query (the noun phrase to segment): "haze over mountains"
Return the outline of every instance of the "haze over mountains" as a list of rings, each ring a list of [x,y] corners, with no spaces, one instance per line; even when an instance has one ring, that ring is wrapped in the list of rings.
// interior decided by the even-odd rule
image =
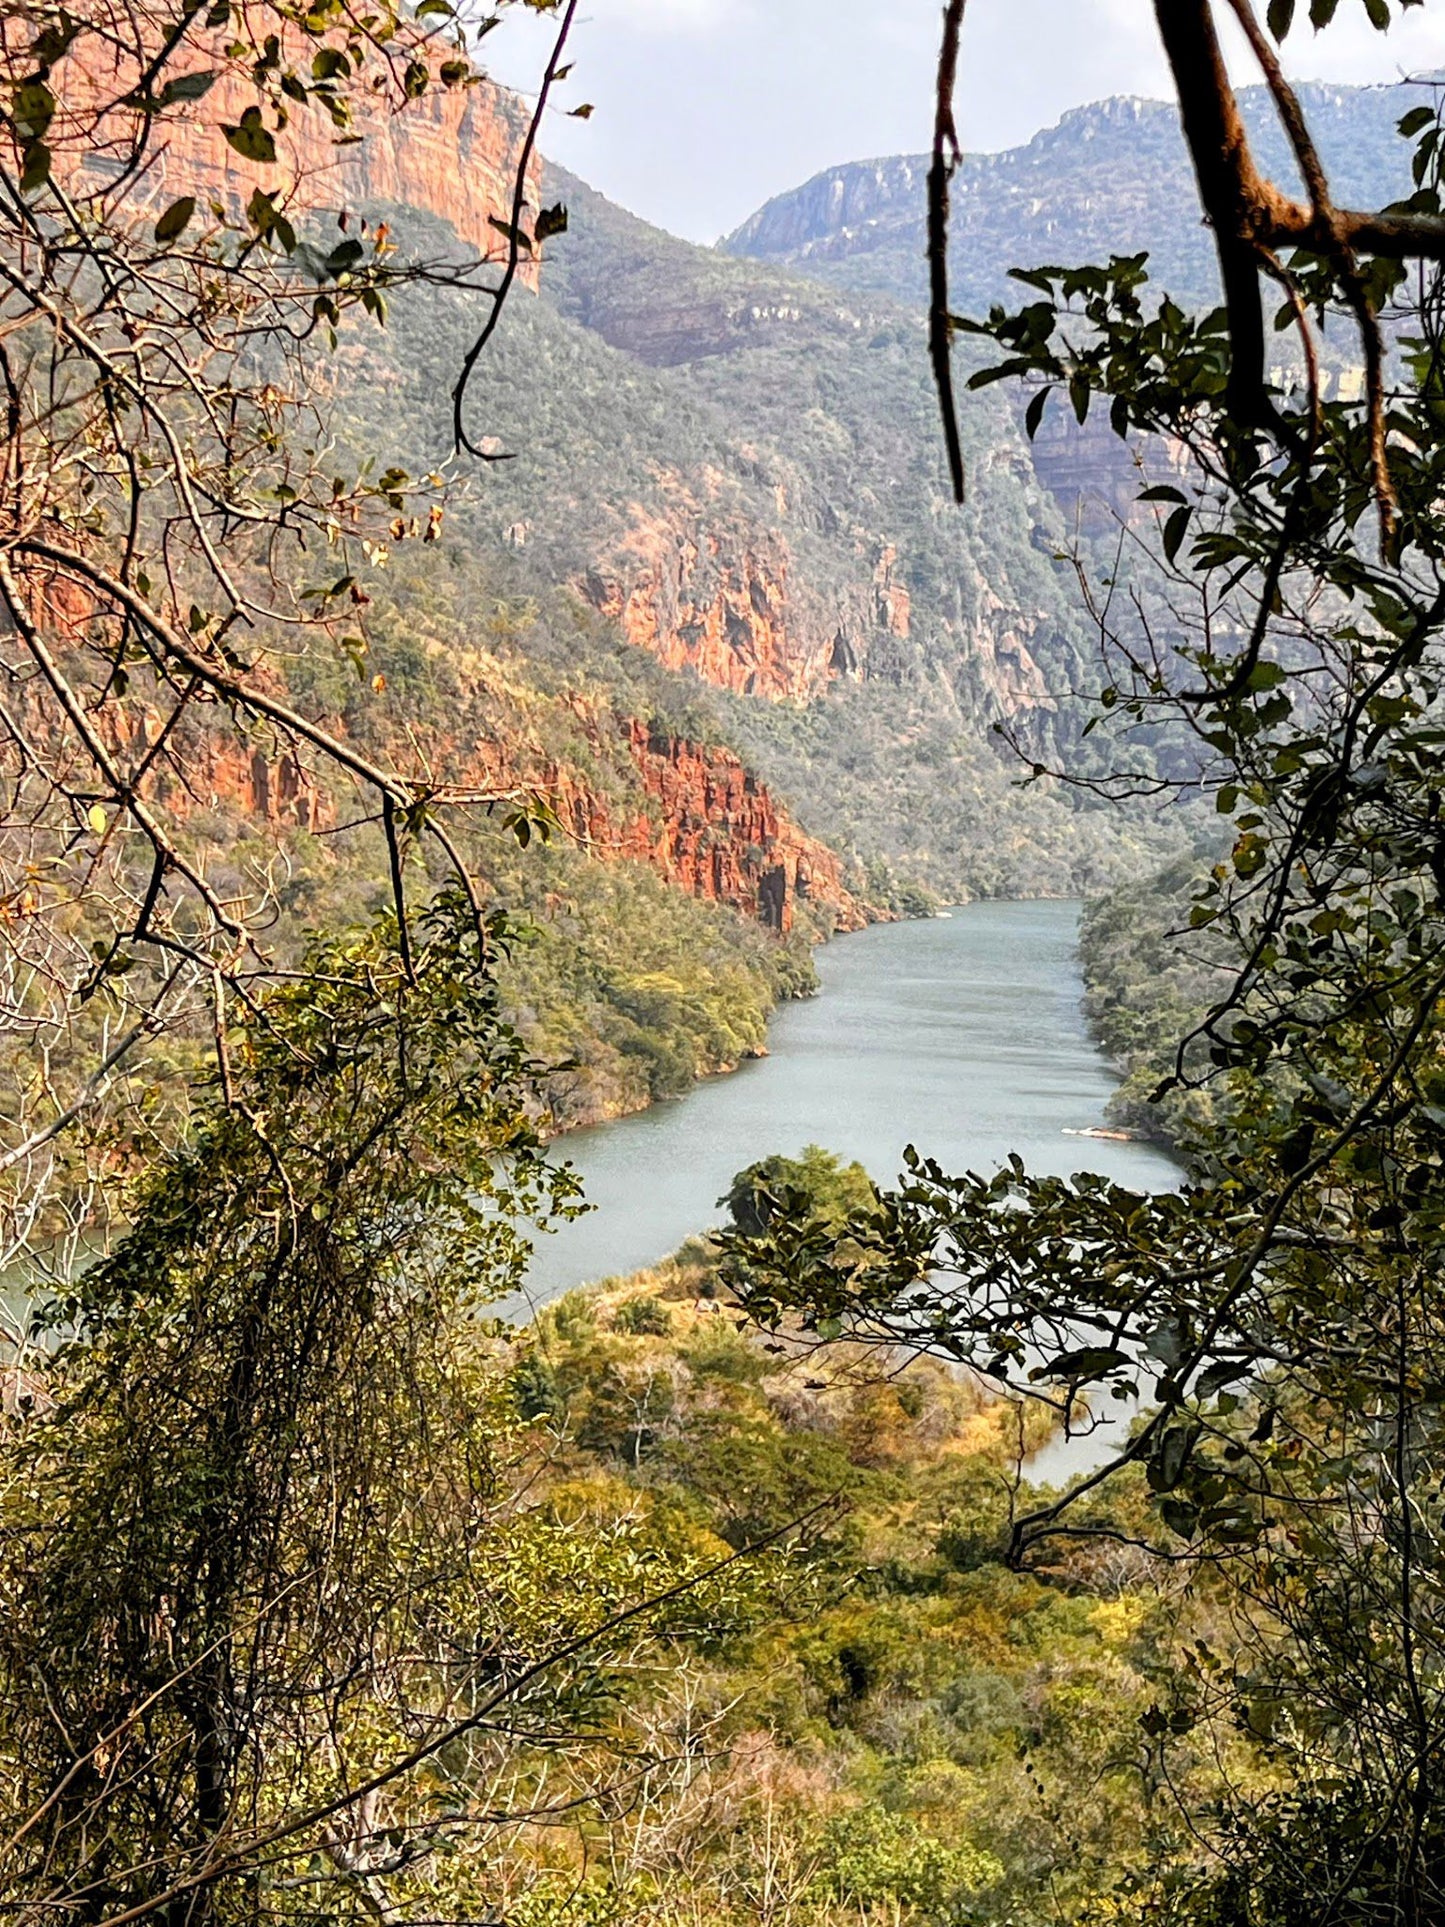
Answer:
[[[1067,264],[1147,249],[1153,277],[1190,306],[1214,302],[1215,286],[1211,237],[1198,217],[1196,190],[1173,104],[1121,96],[1074,110],[1019,149],[966,157],[954,181],[951,265],[956,306],[971,312],[1007,295],[1009,268],[1046,262]],[[786,267],[849,289],[881,291],[918,304],[926,300],[924,192],[929,156],[914,155],[862,161],[828,170],[771,200],[720,244],[729,253]],[[1408,150],[1396,136],[1397,122],[1410,107],[1434,101],[1425,85],[1345,88],[1305,82],[1298,91],[1341,204],[1377,208],[1409,193]],[[1264,88],[1243,89],[1241,103],[1260,164],[1284,187],[1298,189],[1298,171]]]

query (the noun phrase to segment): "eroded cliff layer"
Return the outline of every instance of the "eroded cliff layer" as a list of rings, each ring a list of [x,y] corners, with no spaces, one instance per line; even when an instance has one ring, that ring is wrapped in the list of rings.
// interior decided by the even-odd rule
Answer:
[[[395,75],[373,96],[361,79],[347,92],[352,124],[339,128],[319,99],[289,106],[284,126],[270,110],[263,117],[276,149],[274,162],[243,156],[225,137],[258,102],[257,85],[216,34],[212,55],[184,60],[170,82],[212,78],[198,99],[159,117],[149,133],[149,154],[135,179],[134,198],[142,211],[157,212],[184,194],[218,203],[234,214],[259,187],[291,210],[346,211],[370,203],[399,201],[447,220],[467,248],[489,257],[506,251],[496,223],[508,221],[530,115],[521,100],[482,77],[454,86],[435,80],[420,97],[395,99]],[[62,111],[52,135],[61,172],[79,169],[97,187],[126,166],[135,132],[135,116],[115,104],[136,84],[135,64],[124,52],[87,37],[67,57]],[[536,288],[539,269],[534,254],[524,250],[519,271],[524,284]],[[298,35],[293,57],[309,73],[316,47]],[[540,163],[532,157],[527,198],[534,211],[539,204]]]
[[[550,803],[564,832],[598,860],[641,862],[694,897],[730,906],[781,935],[793,929],[800,904],[811,904],[823,914],[819,931],[860,928],[878,915],[848,888],[837,853],[805,834],[737,755],[721,745],[698,743],[659,725],[625,717],[577,695],[517,702],[505,730],[497,728],[495,691],[479,685],[463,694],[457,715],[425,732],[429,780],[455,790],[499,795],[533,792]],[[329,832],[347,815],[338,797],[292,754],[209,727],[186,726],[153,765],[142,790],[182,822],[236,811],[277,831]],[[139,761],[165,728],[160,709],[140,705],[116,710],[117,749]],[[580,754],[560,758],[546,742],[570,733]],[[408,744],[400,738],[386,744],[397,765],[405,768]],[[348,734],[342,718],[326,719],[338,736]]]

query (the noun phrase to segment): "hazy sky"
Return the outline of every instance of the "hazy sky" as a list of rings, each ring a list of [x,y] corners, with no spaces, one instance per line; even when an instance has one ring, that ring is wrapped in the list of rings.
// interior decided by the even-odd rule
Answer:
[[[836,162],[924,148],[930,137],[932,76],[941,10],[938,0],[584,0],[566,103],[595,102],[589,122],[553,117],[545,149],[620,203],[677,233],[709,241],[734,227],[766,199]],[[969,0],[960,130],[966,147],[992,150],[1020,143],[1072,106],[1114,93],[1166,93],[1149,0]],[[1445,0],[1427,0],[1387,37],[1370,28],[1359,0],[1342,0],[1339,22],[1316,40],[1307,30],[1292,43],[1291,66],[1303,77],[1362,82],[1445,65]],[[537,71],[545,27],[514,16],[488,46],[498,77],[523,86]],[[1240,79],[1257,78],[1241,59]]]

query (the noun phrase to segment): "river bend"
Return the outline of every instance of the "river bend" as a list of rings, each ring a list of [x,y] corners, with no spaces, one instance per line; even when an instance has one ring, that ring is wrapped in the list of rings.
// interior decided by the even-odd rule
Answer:
[[[638,1115],[570,1135],[559,1148],[579,1170],[594,1212],[539,1242],[526,1295],[537,1305],[580,1283],[641,1269],[719,1220],[717,1202],[738,1170],[762,1156],[816,1143],[861,1162],[879,1182],[894,1180],[909,1142],[950,1170],[992,1171],[1016,1150],[1034,1170],[1065,1175],[1086,1168],[1139,1188],[1163,1189],[1179,1181],[1176,1167],[1153,1146],[1074,1138],[1066,1133],[1099,1125],[1116,1080],[1084,1025],[1076,948],[1080,905],[1066,902],[977,903],[935,920],[876,926],[828,945],[817,956],[823,995],[780,1010],[770,1031],[770,1056]]]

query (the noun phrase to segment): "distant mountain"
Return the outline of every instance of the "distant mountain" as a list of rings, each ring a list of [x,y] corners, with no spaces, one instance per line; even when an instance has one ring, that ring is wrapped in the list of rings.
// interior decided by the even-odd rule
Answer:
[[[449,516],[449,551],[475,579],[550,598],[569,593],[589,619],[548,673],[616,689],[615,701],[693,717],[686,728],[733,745],[761,781],[790,801],[804,829],[858,860],[865,874],[917,878],[944,895],[1086,892],[1136,865],[1159,836],[1042,790],[1018,790],[1018,765],[993,742],[992,725],[1009,720],[1051,757],[1083,721],[1071,693],[1091,678],[1092,635],[1055,557],[1067,524],[1036,472],[1008,398],[981,396],[966,425],[975,487],[962,513],[948,499],[921,320],[886,297],[854,298],[763,264],[729,259],[646,226],[568,176],[550,171],[543,192],[569,204],[570,231],[546,251],[539,297],[517,296],[476,377],[473,424],[516,457],[487,471]],[[390,445],[401,423],[418,466],[445,443],[448,382],[476,320],[465,301],[432,293],[395,301],[391,325],[352,393],[368,445]],[[394,217],[395,233],[421,241],[420,214]],[[635,688],[639,663],[660,663],[668,676]],[[543,645],[535,634],[518,640],[529,658]]]
[[[1049,262],[1069,265],[1147,249],[1154,279],[1189,306],[1216,299],[1211,240],[1197,215],[1197,195],[1175,108],[1162,102],[1121,96],[1072,111],[1021,148],[967,157],[955,179],[952,262],[955,308],[978,312],[1007,294],[1009,268]],[[768,203],[719,245],[725,253],[789,268],[854,292],[886,293],[915,306],[926,299],[925,218],[927,155],[861,161],[830,169]],[[1410,192],[1408,149],[1396,134],[1399,118],[1425,96],[1418,86],[1347,88],[1305,85],[1299,89],[1341,202],[1379,207]],[[1261,161],[1282,185],[1296,186],[1297,172],[1265,91],[1250,87],[1240,97]]]

